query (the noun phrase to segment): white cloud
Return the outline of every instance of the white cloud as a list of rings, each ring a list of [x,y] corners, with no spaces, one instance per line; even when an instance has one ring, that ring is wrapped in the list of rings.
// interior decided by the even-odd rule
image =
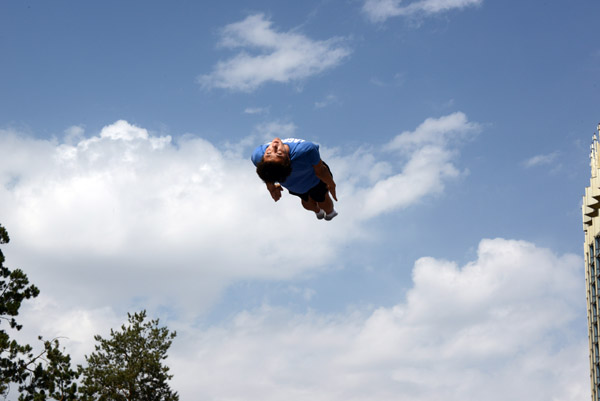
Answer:
[[[458,138],[474,127],[463,115],[426,121],[414,132],[403,133],[384,149],[402,150],[405,163],[390,160],[391,153],[366,146],[349,155],[321,146],[323,157],[332,167],[338,186],[340,216],[331,225],[318,221],[301,208],[296,197],[286,196],[279,203],[273,203],[249,160],[252,147],[276,136],[293,136],[298,128],[292,123],[271,122],[256,126],[253,144],[247,138],[236,144],[214,145],[197,137],[185,136],[175,141],[168,135],[158,136],[125,121],[118,121],[103,128],[99,134],[85,138],[79,129],[80,141],[72,144],[28,138],[14,132],[0,131],[0,205],[0,222],[8,228],[13,242],[9,245],[15,265],[27,266],[38,284],[51,293],[59,293],[88,307],[103,307],[108,296],[125,310],[139,303],[149,308],[164,305],[179,309],[180,313],[198,314],[207,309],[229,283],[244,279],[285,280],[323,269],[337,259],[341,247],[367,234],[366,219],[417,203],[424,196],[442,191],[445,182],[460,173],[455,163]],[[289,253],[286,247],[273,247],[273,243],[294,243],[297,248],[311,248],[311,253]],[[273,229],[274,214],[282,228]]]
[[[180,317],[161,322],[179,333],[166,361],[174,375],[172,386],[184,399],[273,400],[373,401],[407,399],[418,401],[481,399],[496,401],[512,399],[571,401],[589,396],[586,323],[585,318],[584,281],[581,277],[581,257],[569,254],[559,255],[528,242],[502,239],[480,241],[476,259],[462,266],[445,260],[423,257],[416,262],[412,271],[413,282],[404,298],[399,296],[396,305],[361,310],[352,308],[336,314],[323,314],[313,310],[301,314],[266,304],[254,310],[245,310],[210,327],[200,328],[192,320]],[[28,332],[43,333],[48,338],[68,335],[60,341],[79,364],[93,349],[93,334],[107,336],[109,327],[118,328],[126,319],[109,308],[86,309],[61,305],[42,295],[41,300],[26,303],[22,320]],[[290,292],[312,297],[314,290],[289,286]]]
[[[364,219],[417,203],[421,197],[438,192],[445,182],[460,173],[456,164],[460,144],[481,129],[461,112],[426,121],[413,131],[403,132],[379,150],[368,144],[350,154],[322,146],[324,158],[331,164],[338,183],[340,216],[329,225],[312,218],[288,195],[275,205],[256,176],[247,155],[250,150],[237,143],[222,147],[189,135],[176,141],[169,136],[159,136],[121,120],[86,138],[78,128],[72,144],[28,138],[14,132],[0,131],[0,221],[9,231],[12,242],[2,247],[9,267],[22,267],[43,293],[39,300],[28,302],[21,316],[28,333],[70,337],[62,342],[78,362],[93,350],[93,334],[104,335],[125,320],[125,311],[166,309],[168,327],[179,332],[167,362],[175,375],[173,386],[185,399],[272,400],[385,400],[408,399],[417,401],[481,399],[576,400],[588,395],[587,346],[581,258],[571,255],[560,256],[526,242],[499,239],[481,241],[476,260],[463,266],[432,258],[420,258],[413,267],[413,287],[393,306],[326,315],[313,311],[301,315],[267,304],[256,310],[244,311],[211,327],[199,328],[193,318],[208,307],[226,285],[239,280],[290,280],[343,259],[343,248],[370,225]],[[293,282],[285,290],[309,301],[316,295],[315,290]],[[257,135],[283,130],[296,131],[294,124],[271,123],[257,128]],[[311,254],[290,254],[288,243],[300,248],[311,248]],[[283,228],[271,231],[274,219]]]
[[[548,400],[577,400],[589,395],[585,306],[582,297],[584,283],[580,275],[581,258],[573,255],[560,256],[527,242],[497,239],[481,241],[477,260],[460,267],[451,262],[429,258],[419,259],[413,270],[413,284],[405,300],[392,307],[379,307],[367,313],[355,310],[335,315],[324,315],[313,312],[301,315],[266,305],[257,310],[242,312],[226,324],[188,334],[184,345],[180,343],[171,360],[175,375],[175,383],[183,398],[243,400],[386,400],[409,399],[414,401],[483,399],[503,401],[509,399]]]
[[[256,126],[254,130],[259,138],[259,143],[265,143],[272,140],[273,138],[278,137],[283,138],[294,137],[296,132],[298,128],[294,123],[288,122],[288,123],[277,121],[273,121],[262,123]]]
[[[73,305],[66,305],[56,298],[46,296],[43,287],[40,296],[33,301],[24,302],[18,318],[19,323],[23,325],[23,330],[14,333],[14,338],[24,344],[29,344],[36,348],[40,348],[41,343],[38,339],[38,335],[42,335],[45,340],[58,339],[62,346],[71,357],[74,364],[85,364],[85,355],[90,355],[94,350],[94,335],[100,335],[106,338],[109,334],[110,328],[117,329],[127,320],[126,314],[117,314],[111,306],[87,309]]]
[[[442,193],[446,180],[458,177],[460,172],[454,162],[457,157],[457,149],[460,144],[478,133],[481,129],[480,125],[469,121],[464,113],[459,112],[438,118],[430,118],[426,120],[414,131],[401,133],[383,147],[384,152],[397,152],[401,156],[408,157],[400,172],[385,176],[379,175],[376,182],[371,186],[357,188],[356,204],[353,205],[353,210],[359,210],[362,217],[366,219],[414,204],[422,197],[434,193]],[[376,169],[382,172],[391,171],[388,164],[379,162]],[[353,175],[355,179],[361,176],[361,171],[355,171]],[[360,162],[353,162],[353,166],[361,166]]]
[[[144,129],[120,121],[104,128],[99,134],[72,145],[28,138],[6,131],[0,132],[0,204],[0,221],[10,231],[12,242],[9,246],[15,265],[27,266],[41,287],[94,306],[110,297],[125,308],[132,298],[146,297],[156,304],[171,304],[178,301],[195,314],[203,310],[228,282],[235,278],[284,278],[322,267],[333,255],[336,241],[326,240],[336,228],[331,225],[304,240],[296,240],[292,230],[277,231],[268,229],[271,224],[265,217],[277,210],[285,226],[305,231],[318,222],[308,218],[292,199],[272,205],[246,154],[242,159],[228,149],[219,149],[200,138],[184,137],[176,143],[168,136],[152,136]],[[297,259],[283,249],[270,249],[272,241],[291,242],[314,249],[312,253]],[[313,246],[312,242],[320,237],[324,245]]]
[[[73,126],[65,130],[64,141],[65,143],[69,144],[73,144],[79,142],[83,137],[85,131],[83,127],[79,126]]]
[[[218,62],[211,73],[199,77],[198,82],[205,88],[220,88],[247,92],[251,92],[263,84],[271,81],[282,83],[302,80],[339,65],[351,52],[339,37],[320,41],[311,39],[299,33],[293,32],[277,32],[272,27],[272,22],[262,14],[254,14],[242,21],[228,25],[223,29],[220,44],[224,47],[242,49],[237,55],[228,60]]]
[[[391,79],[381,79],[375,76],[370,79],[370,83],[376,86],[381,87],[398,87],[403,86],[406,81],[406,74],[402,72],[397,72],[399,73],[395,73]]]
[[[552,152],[554,153],[537,155],[530,158],[523,162],[523,164],[526,168],[537,167],[537,166],[550,165],[555,161],[559,154],[559,152]]]
[[[340,102],[338,98],[335,95],[329,94],[323,100],[315,102],[315,108],[324,108],[333,104],[339,104]]]
[[[419,0],[409,1],[407,5],[403,5],[403,0],[366,0],[363,6],[363,11],[369,18],[373,22],[382,22],[390,18],[400,16],[409,16],[417,14],[423,14],[428,15],[440,13],[455,9],[460,9],[471,6],[476,6],[481,4],[484,0]]]
[[[405,131],[398,135],[388,143],[389,150],[410,151],[422,146],[427,145],[445,146],[448,141],[457,139],[460,140],[477,133],[481,131],[481,127],[478,123],[469,122],[467,116],[461,112],[457,112],[438,118],[428,118],[413,131]]]
[[[249,107],[244,110],[244,113],[249,114],[260,114],[268,112],[268,108],[254,107]]]

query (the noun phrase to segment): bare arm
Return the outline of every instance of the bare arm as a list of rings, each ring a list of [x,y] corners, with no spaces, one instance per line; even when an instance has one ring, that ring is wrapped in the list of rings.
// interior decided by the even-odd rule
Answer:
[[[274,201],[277,202],[281,197],[281,193],[283,189],[281,185],[277,183],[266,183],[267,188],[271,195]]]
[[[325,165],[321,159],[318,164],[313,166],[316,176],[327,185],[328,189],[332,196],[335,201],[337,201],[336,192],[336,185],[331,174],[329,170]]]

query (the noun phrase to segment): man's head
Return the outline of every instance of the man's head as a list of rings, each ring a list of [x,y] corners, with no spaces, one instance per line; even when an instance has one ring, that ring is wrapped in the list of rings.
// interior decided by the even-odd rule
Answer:
[[[291,161],[289,155],[289,146],[283,143],[280,138],[275,138],[268,146],[266,149],[262,159],[257,165],[256,171],[260,178],[265,182],[278,182],[282,183],[291,173]]]
[[[280,138],[276,137],[271,142],[267,147],[263,156],[263,161],[283,163],[285,159],[289,159],[289,146],[283,143]]]

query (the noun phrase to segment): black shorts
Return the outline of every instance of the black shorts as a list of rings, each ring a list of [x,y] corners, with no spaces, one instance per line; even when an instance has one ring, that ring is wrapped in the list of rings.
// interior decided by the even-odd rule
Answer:
[[[325,201],[326,195],[328,191],[327,185],[321,179],[318,184],[313,187],[308,191],[304,193],[298,193],[289,191],[290,194],[300,197],[302,200],[307,201],[309,200],[309,197],[315,201],[319,203]],[[323,162],[323,163],[327,168],[330,174],[332,174],[327,164]]]

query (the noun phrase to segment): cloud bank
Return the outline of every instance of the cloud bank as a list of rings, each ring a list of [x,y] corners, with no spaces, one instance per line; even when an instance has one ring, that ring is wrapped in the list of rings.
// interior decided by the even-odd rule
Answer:
[[[419,401],[482,399],[497,401],[512,399],[571,401],[589,397],[589,385],[584,288],[581,272],[582,258],[571,254],[559,255],[528,242],[497,238],[481,240],[476,259],[462,266],[450,261],[426,257],[417,260],[412,270],[412,284],[394,305],[347,309],[344,313],[326,314],[313,310],[301,314],[269,303],[252,310],[244,310],[209,327],[198,327],[187,319],[170,319],[168,326],[179,333],[166,361],[175,376],[172,385],[184,399],[255,400],[382,401],[404,399]],[[78,362],[93,350],[91,335],[106,335],[109,327],[118,327],[124,319],[107,308],[87,309],[76,306],[62,310],[43,298],[34,308],[27,304],[23,319],[27,329],[37,328],[48,337],[69,334],[63,343]]]
[[[117,301],[153,294],[154,303],[161,298],[166,305],[183,294],[188,308],[197,308],[220,291],[225,283],[235,279],[254,278],[281,279],[321,267],[332,257],[330,247],[313,246],[314,254],[294,258],[283,250],[272,250],[272,242],[293,242],[306,247],[311,245],[312,239],[296,239],[291,229],[280,232],[269,230],[270,221],[264,217],[274,212],[246,154],[240,156],[233,147],[219,149],[200,138],[184,137],[175,143],[170,136],[152,136],[146,130],[123,121],[119,121],[102,129],[99,134],[72,144],[25,138],[16,133],[3,131],[0,136],[0,157],[3,161],[0,173],[0,202],[3,206],[1,221],[9,229],[20,264],[37,267],[39,273],[53,285],[85,292],[84,300],[96,296],[102,300],[110,291]],[[289,203],[278,205],[284,223],[303,231],[315,224]],[[106,292],[86,292],[90,282],[104,288]],[[331,226],[312,237],[323,241]],[[40,259],[57,270],[51,272],[39,264]],[[50,279],[60,271],[65,282]]]
[[[446,182],[461,175],[458,165],[460,146],[482,129],[460,112],[426,120],[412,131],[404,131],[379,148],[369,143],[351,152],[322,146],[323,154],[337,176],[340,216],[330,224],[315,220],[289,195],[275,205],[256,176],[249,160],[251,137],[236,144],[214,144],[190,135],[174,139],[119,120],[87,138],[79,127],[70,128],[63,141],[33,139],[12,131],[0,131],[0,222],[9,229],[12,242],[3,248],[10,267],[21,267],[43,291],[41,299],[28,305],[22,316],[28,333],[70,337],[64,343],[77,361],[92,351],[92,334],[106,335],[109,327],[118,327],[126,312],[143,307],[169,315],[168,327],[180,333],[167,360],[175,375],[173,386],[183,397],[222,400],[439,400],[489,399],[574,400],[588,395],[587,350],[581,257],[556,254],[527,242],[499,239],[481,241],[476,260],[464,265],[423,256],[412,269],[413,282],[405,296],[399,295],[396,304],[329,314],[311,311],[302,314],[268,303],[257,309],[243,310],[208,327],[197,327],[194,317],[208,308],[228,284],[242,280],[291,280],[317,273],[329,263],[344,264],[343,249],[369,227],[369,219],[419,203],[422,197],[441,193]],[[275,123],[256,128],[255,138],[279,125],[295,132],[294,125]],[[290,253],[286,244],[313,249],[310,254]],[[283,229],[271,230],[275,220]],[[307,298],[315,293],[304,289]]]
[[[372,185],[355,187],[356,195],[353,199],[353,210],[359,210],[362,219],[367,219],[415,204],[424,196],[443,192],[445,183],[462,175],[456,164],[458,148],[465,142],[481,131],[481,127],[478,123],[469,122],[467,116],[460,111],[443,117],[427,119],[413,131],[405,131],[395,137],[383,147],[383,151],[396,159],[401,168],[398,173],[389,173],[396,170],[387,161],[377,161],[371,157],[375,154],[383,160],[382,154],[375,153],[356,155],[352,162],[358,171],[353,171],[353,177],[347,185],[352,185],[362,176],[368,174]],[[366,160],[355,160],[360,158],[366,158]]]
[[[401,0],[366,0],[363,6],[363,11],[372,22],[383,22],[390,18],[400,16],[425,15],[431,15],[449,11],[455,9],[460,9],[472,6],[476,6],[482,4],[483,0],[418,0],[405,3]]]
[[[429,119],[413,132],[403,132],[380,151],[367,144],[348,155],[338,149],[322,146],[323,158],[332,166],[338,187],[340,217],[332,224],[321,224],[300,207],[296,198],[288,195],[279,203],[273,203],[249,160],[254,141],[247,137],[238,144],[215,145],[190,135],[175,139],[167,135],[153,135],[143,128],[121,120],[105,127],[99,133],[86,138],[79,128],[69,129],[63,142],[34,139],[12,131],[0,131],[0,202],[3,206],[0,221],[11,233],[17,264],[34,268],[33,273],[55,290],[89,301],[91,305],[100,306],[108,294],[125,306],[133,299],[150,299],[159,305],[183,304],[190,311],[204,310],[230,282],[243,279],[285,280],[319,271],[338,258],[338,250],[367,232],[364,222],[371,218],[418,203],[424,196],[441,193],[444,183],[461,174],[456,164],[461,136],[477,130],[477,125],[469,122],[462,112],[437,119]],[[254,135],[256,144],[282,130],[294,134],[297,128],[294,124],[273,122],[257,126]],[[289,253],[285,247],[273,247],[273,243],[292,244],[303,249],[311,249],[310,253]],[[273,229],[272,217],[276,213],[282,228]],[[89,282],[97,285],[103,291],[89,291]]]
[[[241,49],[237,55],[228,60],[218,62],[211,73],[199,76],[197,80],[205,89],[218,88],[246,92],[251,92],[267,82],[287,83],[293,81],[300,81],[334,67],[338,65],[349,56],[351,51],[339,37],[326,40],[313,40],[299,33],[293,32],[278,32],[272,28],[272,22],[262,14],[254,14],[241,21],[227,25],[221,32],[220,46],[233,49]]]
[[[380,307],[370,311],[353,310],[343,314],[327,315],[311,312],[299,315],[284,309],[266,305],[256,310],[241,312],[225,324],[197,331],[174,357],[176,383],[184,396],[220,400],[275,400],[372,401],[399,400],[430,401],[442,399],[461,401],[474,399],[497,400],[577,400],[589,395],[583,281],[580,274],[582,259],[573,255],[558,256],[547,250],[522,241],[496,239],[480,241],[477,259],[463,266],[450,262],[426,257],[417,261],[413,270],[413,285],[404,300],[391,307]]]

